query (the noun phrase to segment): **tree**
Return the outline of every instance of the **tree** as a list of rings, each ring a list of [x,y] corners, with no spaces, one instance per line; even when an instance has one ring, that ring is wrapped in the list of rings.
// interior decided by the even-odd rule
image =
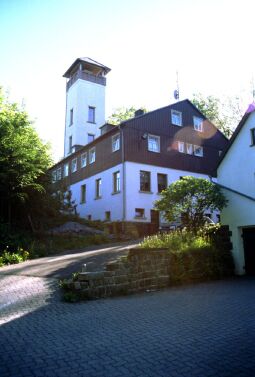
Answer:
[[[227,201],[223,194],[218,186],[206,179],[202,178],[197,178],[190,176],[186,176],[170,185],[167,189],[161,192],[161,198],[155,202],[155,208],[160,211],[162,211],[164,216],[167,221],[171,222],[181,217],[184,226],[191,230],[196,231],[205,224],[204,215],[205,211],[210,211],[221,210],[227,205]]]
[[[50,178],[47,173],[48,169],[52,163],[48,145],[43,143],[40,139],[32,125],[27,113],[16,104],[10,102],[5,96],[2,89],[0,87],[0,221],[22,226],[31,221],[31,212],[41,212],[43,207],[49,207],[49,200],[51,204],[51,194],[47,195],[50,184]],[[47,205],[45,202],[47,196]]]
[[[225,136],[229,138],[240,121],[242,117],[243,113],[240,98],[236,97],[231,98],[229,97],[225,97],[221,99],[211,95],[206,97],[205,97],[200,93],[193,95],[192,102],[204,115],[222,131]]]
[[[137,109],[133,106],[129,108],[127,108],[123,107],[115,109],[115,111],[108,119],[108,121],[110,124],[117,125],[123,121],[127,120],[134,117],[135,116],[135,112]],[[144,108],[140,108],[145,111],[146,113],[146,109]]]

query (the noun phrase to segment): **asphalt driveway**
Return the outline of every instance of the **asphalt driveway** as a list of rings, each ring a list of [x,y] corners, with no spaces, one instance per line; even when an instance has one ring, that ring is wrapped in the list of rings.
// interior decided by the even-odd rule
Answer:
[[[254,298],[255,286],[255,279],[236,279],[169,289],[159,292],[141,294],[127,297],[86,302],[77,304],[70,304],[61,302],[56,279],[35,277],[0,275],[0,377],[58,376],[83,377],[158,377],[162,376],[175,377],[253,377],[255,373],[255,302]]]

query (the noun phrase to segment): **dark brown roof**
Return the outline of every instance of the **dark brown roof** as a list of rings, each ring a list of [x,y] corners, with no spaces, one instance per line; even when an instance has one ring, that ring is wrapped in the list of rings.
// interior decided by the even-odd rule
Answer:
[[[111,71],[111,69],[100,63],[88,57],[80,57],[82,58],[77,58],[73,63],[68,69],[63,76],[69,78],[72,71],[75,66],[80,63],[86,63],[91,66],[94,66],[99,67],[103,69],[105,74],[106,74]]]

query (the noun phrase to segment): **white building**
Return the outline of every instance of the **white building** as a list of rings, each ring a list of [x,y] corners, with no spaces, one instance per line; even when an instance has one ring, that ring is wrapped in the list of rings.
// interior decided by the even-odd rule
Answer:
[[[229,226],[232,233],[233,253],[237,274],[255,274],[255,105],[250,105],[246,113],[239,124],[231,139],[228,147],[222,157],[217,170],[218,183],[224,187],[223,191],[229,202],[227,207],[222,211],[221,218],[221,222]]]
[[[67,84],[67,102],[65,136],[65,158],[52,168],[53,177],[57,187],[61,184],[68,186],[77,205],[77,211],[82,217],[94,220],[132,222],[145,229],[147,225],[153,223],[157,229],[159,222],[158,212],[153,209],[153,204],[159,197],[159,193],[171,183],[183,176],[190,175],[201,177],[215,176],[216,168],[220,153],[226,148],[228,141],[222,133],[210,122],[200,112],[188,99],[144,114],[142,110],[137,111],[134,118],[127,120],[116,126],[105,123],[104,114],[105,85],[106,81],[105,76],[110,69],[88,58],[82,58],[75,61],[63,76],[70,78]],[[92,107],[95,121],[91,122],[90,113]]]

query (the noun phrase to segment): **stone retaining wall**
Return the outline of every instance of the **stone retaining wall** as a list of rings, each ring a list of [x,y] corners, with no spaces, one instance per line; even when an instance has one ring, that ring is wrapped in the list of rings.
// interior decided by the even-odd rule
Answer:
[[[143,249],[135,248],[129,250],[127,257],[123,257],[118,260],[106,264],[106,270],[95,272],[83,272],[79,273],[76,281],[69,281],[68,286],[69,289],[74,289],[80,292],[83,298],[93,298],[106,297],[133,293],[141,291],[153,290],[169,286],[169,268],[171,256],[167,251],[167,249]]]

